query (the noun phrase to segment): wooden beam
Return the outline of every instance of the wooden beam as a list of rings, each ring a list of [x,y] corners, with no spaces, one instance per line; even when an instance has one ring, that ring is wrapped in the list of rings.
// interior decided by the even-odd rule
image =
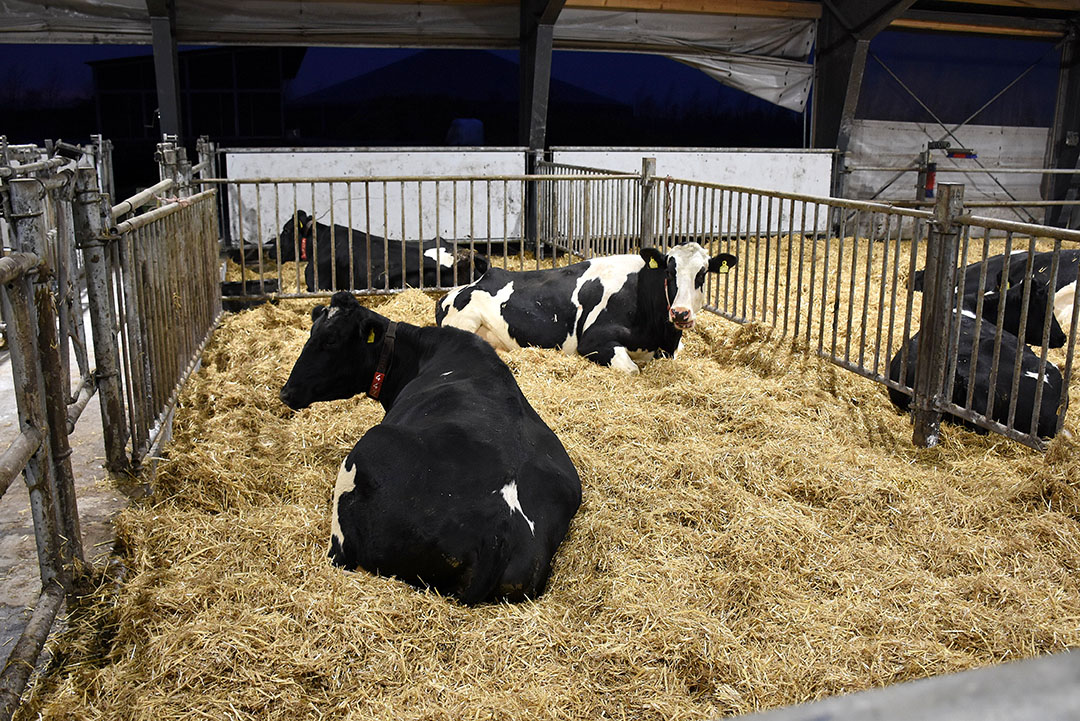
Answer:
[[[1077,13],[1078,9],[1076,0],[939,0],[943,2],[968,5],[983,5],[1030,10],[1044,10]]]
[[[925,19],[905,18],[894,20],[889,29],[904,29],[958,33],[996,35],[1019,37],[1058,39],[1064,36],[1065,30],[1040,29],[1015,25],[989,25],[951,21],[938,21]]]
[[[624,11],[658,12],[748,16],[799,19],[819,19],[822,13],[820,3],[784,0],[567,0],[566,7],[577,9],[600,9]]]

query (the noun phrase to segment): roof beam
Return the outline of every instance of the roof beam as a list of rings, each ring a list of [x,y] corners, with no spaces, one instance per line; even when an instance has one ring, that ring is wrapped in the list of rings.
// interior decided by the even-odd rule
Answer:
[[[849,145],[870,39],[909,9],[915,0],[823,0],[825,10],[819,26],[815,64],[816,76],[813,105],[813,146],[820,148],[835,147],[844,153]],[[833,194],[840,194],[843,190],[834,183]],[[843,177],[837,172],[836,178]]]
[[[1054,120],[1048,136],[1045,167],[1058,169],[1077,168],[1080,157],[1080,56],[1077,34],[1071,31],[1063,44]],[[1071,189],[1075,196],[1080,183],[1075,175],[1045,175],[1042,182],[1042,194],[1046,200],[1060,200],[1068,198]],[[1072,216],[1072,209],[1066,206],[1047,209],[1045,219],[1046,224],[1076,227],[1068,222]]]
[[[160,128],[161,133],[180,137],[181,129],[179,80],[176,34],[176,25],[175,4],[173,0],[145,0],[150,17]]]
[[[1063,37],[1068,32],[1068,25],[1065,21],[972,13],[909,10],[901,17],[893,21],[889,28],[910,29],[914,30],[986,34],[1055,39]]]

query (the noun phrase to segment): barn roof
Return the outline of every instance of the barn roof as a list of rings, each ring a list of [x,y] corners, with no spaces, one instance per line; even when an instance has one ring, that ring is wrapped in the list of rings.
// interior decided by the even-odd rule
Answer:
[[[811,83],[812,67],[808,62],[815,39],[815,26],[828,0],[566,0],[553,28],[554,48],[658,53],[697,67],[720,81],[791,109],[803,110]],[[354,0],[264,0],[242,4],[229,0],[174,0],[176,42],[194,45],[250,45],[517,48],[520,43],[520,3],[506,0],[423,0],[419,2]],[[0,43],[152,43],[148,0],[55,0],[47,4],[22,0],[5,0]],[[1062,37],[1078,14],[1074,0],[987,0],[972,2],[923,0],[892,21],[890,27],[1045,37]]]

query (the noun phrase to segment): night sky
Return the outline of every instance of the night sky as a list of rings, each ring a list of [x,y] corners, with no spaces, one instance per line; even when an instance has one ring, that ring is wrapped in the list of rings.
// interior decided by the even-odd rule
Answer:
[[[1049,126],[1052,115],[1057,75],[1058,53],[1051,42],[968,36],[884,32],[872,41],[858,113],[858,117],[909,120],[932,119],[888,73],[886,66],[898,75],[942,119],[953,123],[964,119],[1032,63],[1038,67],[973,122],[987,124]],[[552,76],[630,106],[648,102],[670,105],[692,104],[696,107],[772,111],[773,107],[742,92],[728,88],[692,68],[659,56],[620,53],[554,52]],[[149,46],[81,45],[0,45],[0,103],[33,92],[34,101],[45,107],[63,105],[92,95],[89,61],[151,54]],[[405,58],[420,51],[408,49],[310,48],[296,78],[287,88],[287,98],[294,99]],[[516,51],[496,51],[500,57],[516,62]]]

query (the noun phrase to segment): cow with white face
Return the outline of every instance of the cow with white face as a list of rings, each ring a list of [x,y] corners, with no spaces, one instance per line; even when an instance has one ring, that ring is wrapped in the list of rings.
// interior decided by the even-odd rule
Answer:
[[[437,303],[436,320],[440,326],[456,327],[480,335],[497,349],[512,350],[525,346],[557,348],[568,354],[579,354],[595,363],[634,373],[653,358],[673,356],[681,345],[682,330],[691,329],[704,303],[703,283],[708,272],[724,274],[736,265],[736,257],[725,252],[712,257],[699,245],[692,242],[671,248],[666,254],[652,247],[635,254],[601,257],[554,269],[514,272],[491,267],[480,280],[453,290]]]

